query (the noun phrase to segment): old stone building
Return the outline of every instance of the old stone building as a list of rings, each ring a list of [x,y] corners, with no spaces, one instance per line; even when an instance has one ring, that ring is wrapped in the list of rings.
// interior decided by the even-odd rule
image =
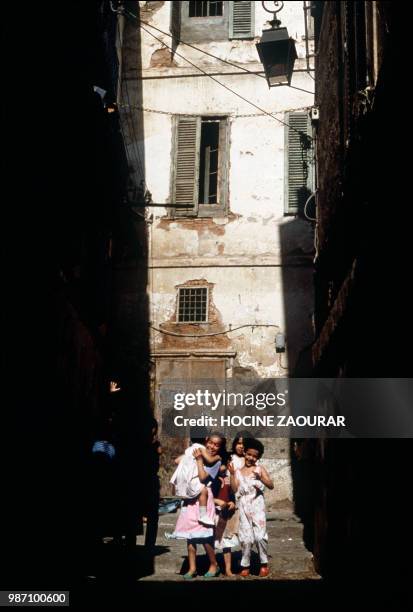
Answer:
[[[312,223],[305,217],[303,208],[313,189],[311,125],[307,111],[313,102],[313,80],[310,69],[312,39],[306,38],[303,3],[287,2],[280,18],[296,42],[298,55],[291,87],[268,88],[255,45],[270,16],[258,2],[140,2],[140,15],[136,15],[136,3],[127,3],[124,45],[122,100],[124,112],[140,114],[141,131],[125,122],[130,151],[136,150],[140,159],[133,169],[135,183],[151,194],[151,206],[146,209],[149,238],[149,284],[151,332],[151,356],[156,390],[165,378],[192,380],[212,377],[223,382],[232,377],[266,378],[293,375],[301,351],[312,341],[312,274],[313,240]],[[268,443],[265,462],[277,479],[273,502],[292,501],[288,444],[284,441]],[[276,356],[274,342],[276,333],[285,334],[286,352]],[[137,58],[136,39],[141,36],[141,55]]]

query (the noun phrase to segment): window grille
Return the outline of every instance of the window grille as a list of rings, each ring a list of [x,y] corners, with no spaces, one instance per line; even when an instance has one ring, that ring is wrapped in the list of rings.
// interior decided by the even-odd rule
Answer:
[[[178,308],[178,322],[185,323],[198,323],[207,322],[208,289],[205,287],[187,287],[179,289]]]

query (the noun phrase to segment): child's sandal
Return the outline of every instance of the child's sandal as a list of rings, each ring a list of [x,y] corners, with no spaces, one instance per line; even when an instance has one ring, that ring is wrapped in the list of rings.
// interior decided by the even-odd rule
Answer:
[[[215,578],[219,576],[221,572],[220,573],[220,568],[217,568],[215,572],[211,572],[209,571],[204,574],[204,578],[206,579]]]
[[[197,573],[193,573],[193,575],[191,572],[187,572],[187,573],[183,575],[184,580],[191,580],[197,577]]]
[[[250,569],[248,568],[243,568],[239,574],[242,577],[248,577],[250,574]]]

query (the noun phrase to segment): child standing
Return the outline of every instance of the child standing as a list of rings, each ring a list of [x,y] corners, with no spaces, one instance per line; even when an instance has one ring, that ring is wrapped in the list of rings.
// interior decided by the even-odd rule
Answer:
[[[214,530],[212,526],[208,526],[200,522],[200,498],[198,497],[185,499],[179,515],[177,521],[174,533],[165,536],[176,538],[183,538],[187,540],[189,568],[183,579],[190,580],[196,576],[196,562],[197,544],[202,542],[208,557],[210,565],[204,577],[208,579],[217,577],[220,573],[215,555],[213,538]],[[205,448],[207,452],[216,462],[212,468],[205,465],[201,449],[196,447],[193,451],[198,477],[201,483],[212,484],[217,477],[221,463],[219,456],[225,447],[225,439],[221,434],[213,433],[205,439]],[[211,486],[206,486],[208,515],[215,516],[215,507]]]
[[[225,575],[229,577],[234,576],[232,572],[232,561],[231,556],[232,548],[239,545],[237,534],[238,524],[238,512],[235,505],[235,498],[230,486],[229,477],[229,472],[227,472],[228,461],[225,467],[225,472],[224,477],[220,477],[217,481],[219,488],[215,493],[214,502],[217,509],[217,519],[215,531],[215,549],[223,552],[225,567]]]
[[[232,452],[225,464],[226,470],[223,478],[219,478],[220,484],[219,490],[215,495],[215,504],[217,508],[218,519],[216,524],[215,537],[215,549],[223,552],[226,576],[230,577],[234,576],[232,569],[232,549],[239,545],[238,533],[239,525],[239,513],[235,503],[235,497],[230,485],[230,473],[227,466],[231,462],[235,470],[243,468],[245,463],[243,439],[249,436],[248,432],[239,432],[235,437],[232,443]]]
[[[180,458],[179,464],[172,477],[170,483],[174,485],[176,495],[189,500],[198,498],[199,502],[199,522],[208,526],[215,526],[214,515],[208,512],[207,507],[208,493],[207,488],[218,475],[221,463],[221,457],[217,454],[211,454],[202,443],[193,442],[191,445]],[[199,478],[197,463],[196,458],[200,454],[204,464],[210,477],[209,483],[205,484]]]
[[[265,506],[263,492],[265,488],[273,489],[273,483],[264,467],[256,465],[264,451],[264,447],[260,441],[253,439],[244,439],[245,464],[243,468],[236,470],[233,464],[229,465],[231,487],[236,495],[239,509],[239,530],[238,535],[242,549],[241,576],[248,576],[250,572],[250,560],[252,544],[256,544],[260,559],[261,566],[259,576],[264,577],[269,575],[267,551],[268,541],[266,526]]]

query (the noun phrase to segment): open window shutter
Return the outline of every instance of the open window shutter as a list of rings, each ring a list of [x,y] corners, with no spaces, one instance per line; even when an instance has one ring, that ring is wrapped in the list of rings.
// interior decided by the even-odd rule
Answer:
[[[176,118],[176,133],[174,163],[174,172],[173,201],[178,205],[175,210],[175,215],[196,215],[198,207],[199,179],[199,165],[201,122],[201,117],[182,116]]]
[[[285,213],[295,213],[303,210],[305,203],[312,191],[312,147],[308,148],[309,139],[306,141],[305,135],[311,136],[311,124],[307,113],[301,112],[288,113],[286,124],[287,124],[285,135],[286,144],[285,171]]]
[[[254,38],[254,10],[255,2],[241,0],[241,1],[228,2],[230,8],[229,15],[229,36],[231,39],[240,38],[238,39]]]

